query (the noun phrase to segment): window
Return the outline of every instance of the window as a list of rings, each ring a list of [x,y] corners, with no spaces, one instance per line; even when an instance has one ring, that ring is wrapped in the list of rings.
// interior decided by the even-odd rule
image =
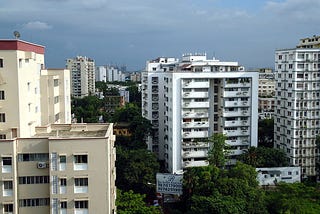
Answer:
[[[76,164],[79,163],[87,163],[87,155],[74,155],[74,161]]]
[[[88,186],[88,178],[75,178],[75,186]]]
[[[61,201],[60,204],[60,208],[63,209],[67,209],[67,201]]]
[[[2,173],[11,173],[12,171],[12,157],[2,157]]]
[[[0,113],[0,122],[6,122],[5,113]]]
[[[54,104],[60,103],[59,102],[59,96],[55,96],[54,99]]]
[[[87,164],[88,162],[88,155],[74,155],[74,170],[87,170],[88,166]]]
[[[22,176],[20,177],[19,178],[19,184],[45,184],[50,182],[49,180],[49,176]]]
[[[18,160],[19,162],[32,161],[48,161],[49,159],[49,154],[47,153],[28,153],[26,154],[18,154]]]
[[[0,93],[0,100],[5,100],[5,91],[1,90]]]
[[[66,156],[65,155],[61,155],[60,157],[59,155],[59,169],[60,171],[64,171],[66,168]]]
[[[66,194],[67,190],[67,179],[65,178],[60,178],[60,194]]]
[[[50,199],[48,198],[34,198],[32,199],[23,199],[19,200],[19,206],[22,207],[28,207],[45,206],[49,206],[50,204]]]
[[[3,196],[12,196],[13,194],[13,181],[3,181]]]
[[[59,84],[59,79],[54,79],[54,87],[58,86]]]
[[[3,206],[4,214],[11,213],[13,213],[13,204],[3,204]]]
[[[3,60],[4,59],[0,58],[0,68],[3,68]]]
[[[88,201],[84,200],[80,201],[75,201],[75,208],[78,209],[88,209]]]

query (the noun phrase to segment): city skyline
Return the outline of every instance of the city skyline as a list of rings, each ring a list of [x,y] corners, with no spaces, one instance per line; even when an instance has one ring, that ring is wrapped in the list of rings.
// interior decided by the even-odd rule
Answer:
[[[144,69],[146,60],[162,56],[180,57],[184,53],[206,52],[209,58],[215,57],[225,61],[237,61],[248,69],[259,67],[274,67],[274,52],[280,48],[290,48],[296,46],[299,39],[318,34],[317,27],[320,17],[314,15],[320,8],[320,2],[315,0],[300,1],[296,0],[259,1],[247,0],[239,2],[230,0],[182,1],[139,1],[134,4],[126,0],[122,1],[98,0],[87,1],[35,0],[27,1],[8,1],[3,3],[0,12],[0,39],[14,39],[13,32],[19,31],[23,40],[46,46],[46,66],[50,68],[55,67],[65,67],[66,59],[74,56],[81,55],[95,59],[97,65],[109,64],[126,65],[129,71]]]

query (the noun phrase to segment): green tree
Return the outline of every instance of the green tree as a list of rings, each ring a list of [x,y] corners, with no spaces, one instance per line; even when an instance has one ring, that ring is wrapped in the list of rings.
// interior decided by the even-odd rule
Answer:
[[[139,89],[137,85],[132,85],[130,86],[125,90],[129,91],[129,98],[130,102],[134,103],[138,106],[141,106],[141,91],[140,93]]]
[[[276,148],[260,147],[250,147],[245,153],[240,156],[240,159],[245,163],[250,165],[254,167],[282,167],[287,166],[289,165],[287,159],[286,155],[282,150],[274,149]]]
[[[226,138],[227,139],[225,135],[218,133],[220,134],[215,134],[208,139],[208,141],[210,145],[210,149],[208,153],[208,159],[209,163],[216,166],[220,168],[224,167],[227,160],[226,157],[227,153],[228,155],[227,145],[225,142]]]
[[[127,191],[132,190],[135,192],[145,194],[149,193],[154,194],[155,188],[152,184],[156,183],[155,176],[159,169],[159,163],[158,163],[155,155],[151,152],[144,149],[137,149],[131,150],[123,148],[120,146],[118,146],[116,152],[117,150],[117,162],[116,160],[117,175],[116,186],[121,189]]]
[[[296,183],[290,184],[284,183],[280,183],[275,190],[269,191],[267,193],[267,206],[269,213],[282,214],[314,214],[319,213],[320,207],[319,194],[318,190],[314,187],[310,186],[306,186],[305,184],[301,183]]]
[[[118,189],[117,192],[116,207],[117,205],[117,213],[122,214],[160,214],[160,211],[159,207],[151,206],[147,206],[144,200],[145,200],[145,195],[143,195],[135,193],[131,190],[124,192]]]
[[[102,108],[103,104],[101,100],[98,97],[94,96],[85,96],[87,97],[79,98],[73,98],[72,101],[72,111],[77,119],[77,122],[94,123],[98,122],[99,116],[103,115],[103,111]]]

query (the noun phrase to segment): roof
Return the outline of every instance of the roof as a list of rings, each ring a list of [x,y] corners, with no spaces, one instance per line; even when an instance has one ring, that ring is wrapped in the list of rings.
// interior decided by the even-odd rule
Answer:
[[[0,50],[17,50],[29,52],[34,52],[40,54],[44,54],[45,52],[45,47],[40,45],[28,42],[21,40],[13,39],[15,40],[0,40]]]

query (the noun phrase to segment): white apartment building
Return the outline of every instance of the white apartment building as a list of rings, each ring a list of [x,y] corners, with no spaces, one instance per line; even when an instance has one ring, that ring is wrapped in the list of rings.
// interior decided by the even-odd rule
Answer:
[[[7,214],[50,214],[75,214],[104,213],[109,214],[116,213],[115,200],[116,196],[115,177],[115,150],[114,145],[115,137],[113,134],[113,124],[52,124],[36,128],[36,134],[31,137],[0,140],[1,161],[0,180],[0,213]]]
[[[20,40],[0,40],[0,139],[8,139],[18,137],[28,137],[33,135],[36,126],[39,126],[48,122],[54,123],[58,122],[65,123],[70,123],[71,107],[68,98],[70,91],[68,84],[69,76],[67,70],[51,70],[53,69],[44,70],[44,55],[45,49],[43,46]]]
[[[118,67],[109,65],[105,65],[107,66],[97,66],[95,72],[96,77],[96,81],[112,82],[117,81],[124,82],[125,80],[125,76],[126,76]]]
[[[316,176],[316,162],[319,152],[316,145],[316,136],[320,134],[320,103],[320,63],[320,49],[310,48],[294,48],[290,49],[277,50],[275,53],[275,70],[276,86],[275,115],[274,119],[275,123],[274,127],[275,133],[274,135],[275,147],[285,151],[292,166],[300,166],[302,171],[302,176]]]
[[[66,64],[66,68],[70,70],[71,74],[71,95],[74,97],[81,98],[90,95],[94,95],[95,93],[95,64],[94,60],[87,57],[79,56],[76,57],[72,59],[67,59]]]
[[[258,72],[245,72],[243,67],[236,62],[224,62],[214,59],[207,59],[206,54],[188,54],[183,56],[181,62],[174,58],[161,57],[147,62],[146,71],[142,73],[142,115],[151,121],[155,132],[155,137],[148,139],[148,148],[158,154],[159,159],[164,160],[167,170],[172,173],[178,173],[187,167],[207,165],[207,155],[210,145],[204,141],[215,133],[224,133],[227,137],[227,142],[230,146],[230,159],[235,160],[236,156],[242,154],[243,150],[251,146],[257,146],[258,100]]]

